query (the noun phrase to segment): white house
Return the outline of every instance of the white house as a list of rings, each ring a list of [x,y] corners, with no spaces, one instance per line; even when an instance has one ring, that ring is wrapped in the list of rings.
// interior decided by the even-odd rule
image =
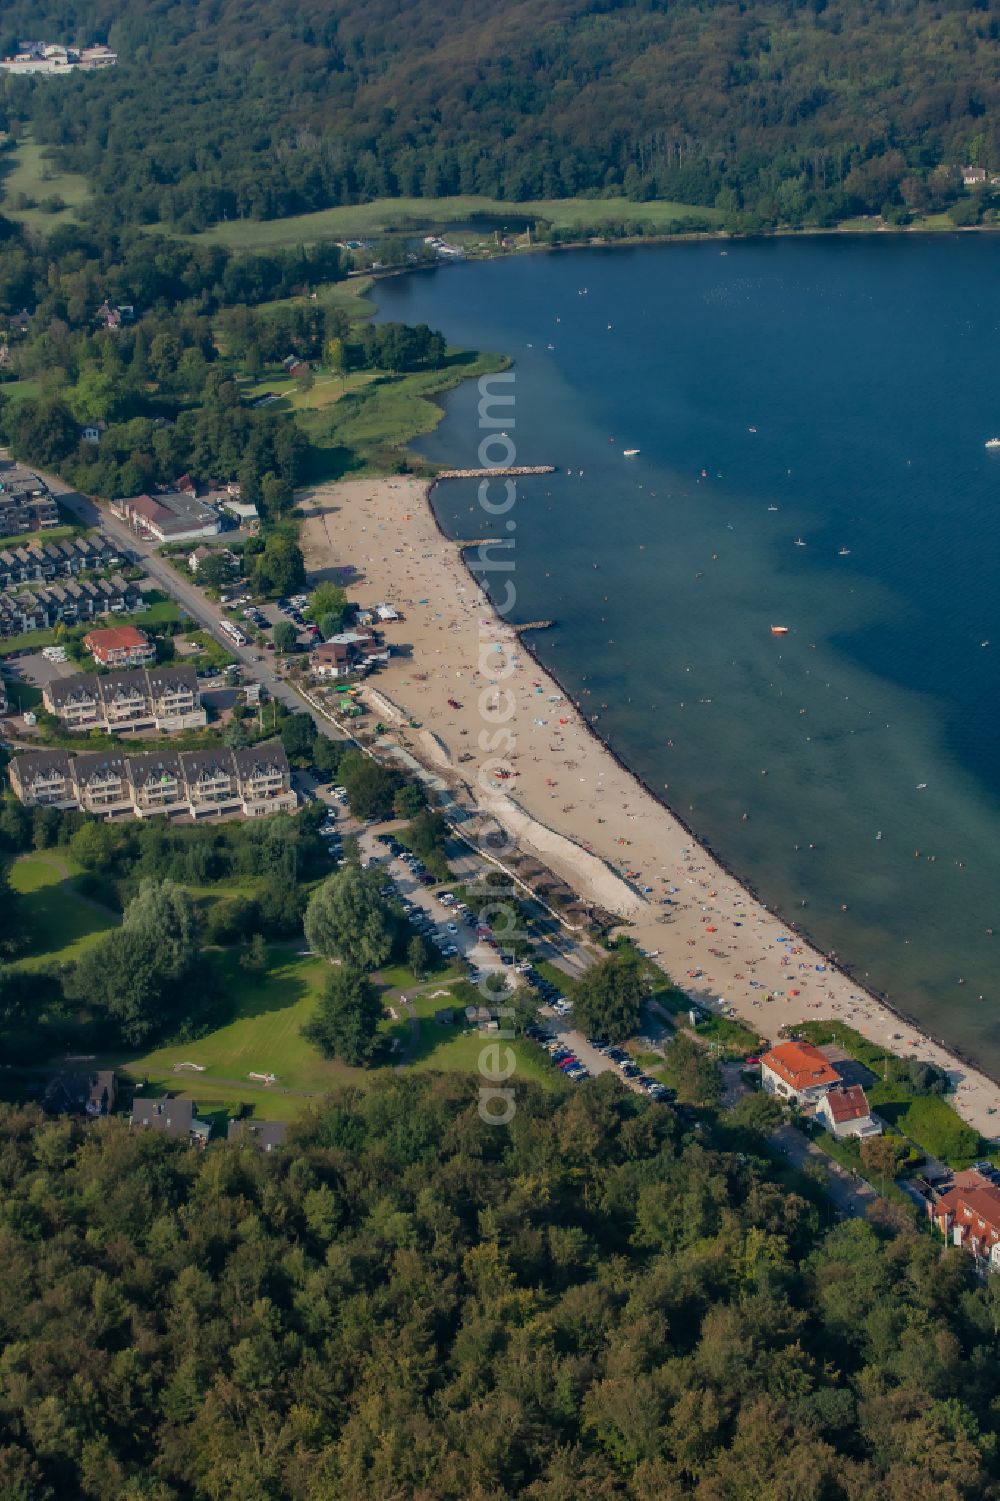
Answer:
[[[819,1102],[816,1109],[817,1118],[821,1119],[828,1130],[837,1138],[853,1136],[863,1138],[880,1135],[882,1131],[882,1124],[873,1117],[863,1088],[859,1085],[842,1085],[830,1089]]]
[[[783,1099],[794,1100],[802,1106],[816,1106],[824,1095],[832,1088],[842,1084],[841,1077],[818,1048],[810,1042],[785,1042],[771,1049],[761,1058],[761,1082],[764,1090]]]

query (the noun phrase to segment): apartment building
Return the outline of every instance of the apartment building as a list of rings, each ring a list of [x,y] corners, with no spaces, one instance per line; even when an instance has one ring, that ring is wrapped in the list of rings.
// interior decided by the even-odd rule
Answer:
[[[16,757],[11,760],[8,770],[12,789],[25,806],[50,806],[62,809],[71,809],[80,806],[72,771],[72,760],[65,750],[45,750]]]
[[[33,630],[49,629],[59,623],[72,625],[111,614],[127,613],[141,606],[143,598],[135,585],[127,582],[120,574],[109,579],[79,580],[71,577],[66,580],[27,588],[11,588],[0,593],[0,637],[7,637]]]
[[[165,666],[104,674],[82,673],[51,681],[42,690],[43,707],[71,730],[99,730],[122,733],[151,729],[166,733],[203,727],[208,719],[202,704],[197,673],[192,667]]]
[[[140,667],[155,660],[156,651],[145,632],[131,626],[98,629],[89,633],[83,638],[83,645],[99,665],[111,668]]]
[[[0,536],[9,536],[51,528],[59,524],[58,508],[46,485],[38,476],[16,464],[7,463],[0,466]]]
[[[76,809],[107,818],[181,815],[195,819],[228,816],[255,818],[278,812],[293,812],[298,804],[287,759],[279,740],[235,752],[225,748],[197,752],[132,754],[113,751],[88,752],[73,756],[64,751],[41,751],[19,755],[10,762],[9,771],[13,791],[25,805]]]

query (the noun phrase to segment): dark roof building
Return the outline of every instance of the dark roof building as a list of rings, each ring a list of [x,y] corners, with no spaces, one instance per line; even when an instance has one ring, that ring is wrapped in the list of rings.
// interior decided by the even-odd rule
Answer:
[[[247,1142],[263,1153],[268,1153],[284,1145],[287,1133],[287,1123],[248,1119],[244,1120],[230,1120],[228,1127],[228,1142]]]
[[[82,1114],[93,1117],[109,1115],[114,1108],[117,1096],[116,1076],[112,1070],[78,1072],[62,1070],[49,1076],[43,1095],[42,1104],[47,1113],[55,1115]]]

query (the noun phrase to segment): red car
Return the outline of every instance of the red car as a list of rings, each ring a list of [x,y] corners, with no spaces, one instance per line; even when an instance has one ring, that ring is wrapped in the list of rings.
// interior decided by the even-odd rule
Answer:
[[[461,704],[453,698],[448,698],[447,702],[450,707],[458,711],[461,707]]]

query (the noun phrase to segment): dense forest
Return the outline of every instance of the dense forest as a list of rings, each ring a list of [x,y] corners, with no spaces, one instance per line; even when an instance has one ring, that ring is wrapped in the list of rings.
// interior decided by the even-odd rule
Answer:
[[[524,1084],[509,1127],[485,1125],[470,1080],[440,1075],[385,1079],[364,1092],[347,1087],[299,1123],[289,1149],[270,1156],[221,1143],[200,1151],[108,1121],[88,1128],[0,1106],[0,1349],[0,1492],[7,1501],[230,1501],[505,1501],[922,1501],[997,1496],[997,1299],[975,1285],[969,1258],[910,1231],[850,1221],[824,1233],[809,1202],[769,1178],[747,1135],[740,1151],[720,1150],[608,1077],[561,1099]]]
[[[157,0],[78,0],[70,6],[38,0],[9,0],[0,24],[5,50],[25,36],[70,42],[109,41],[121,55],[118,68],[59,82],[8,81],[1,96],[15,131],[29,117],[37,140],[59,146],[64,164],[86,174],[98,192],[92,211],[112,223],[168,221],[192,230],[224,217],[272,218],[385,195],[487,194],[513,200],[609,191],[716,206],[748,224],[825,222],[856,212],[902,214],[947,206],[962,193],[958,167],[969,161],[1000,170],[999,14],[988,0],[530,0],[369,0],[234,0],[165,6]]]

